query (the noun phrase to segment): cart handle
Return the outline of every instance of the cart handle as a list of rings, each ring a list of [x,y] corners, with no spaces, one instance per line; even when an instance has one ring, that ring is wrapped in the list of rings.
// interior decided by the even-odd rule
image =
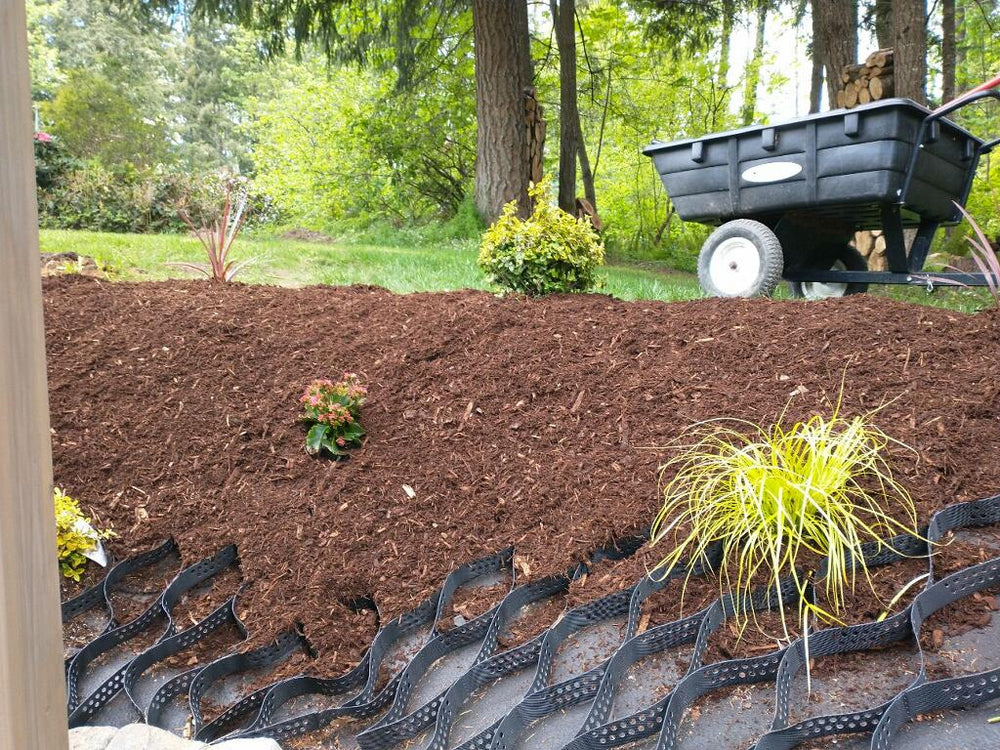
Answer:
[[[914,148],[906,172],[903,184],[898,195],[898,203],[904,206],[913,179],[917,164],[928,130],[946,115],[975,102],[990,98],[1000,101],[1000,91],[996,91],[1000,83],[1000,76],[980,85],[959,97],[948,102],[937,108],[922,121],[918,130]],[[995,138],[979,145],[971,156],[974,165],[983,154],[988,153],[1000,143],[1000,138]],[[970,173],[969,185],[973,177]],[[965,196],[961,200],[964,205]]]
[[[935,109],[924,121],[924,125],[936,122],[944,116],[965,106],[987,98],[994,98],[1000,100],[1000,94],[997,90],[1000,85],[1000,74],[998,76],[977,86],[969,91]],[[1000,139],[994,139],[981,145],[977,153],[976,157],[988,152],[999,143]],[[926,128],[922,126],[917,138],[918,150],[923,142],[924,135]]]
[[[1000,84],[1000,76],[988,81],[983,83],[960,96],[948,102],[944,103],[933,112],[933,114],[944,114],[943,110],[952,111],[951,107],[968,97],[981,92],[997,88]]]

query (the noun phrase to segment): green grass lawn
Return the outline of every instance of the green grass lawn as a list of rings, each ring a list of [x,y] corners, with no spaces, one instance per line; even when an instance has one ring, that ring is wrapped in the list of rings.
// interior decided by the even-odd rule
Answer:
[[[488,287],[476,264],[477,249],[473,243],[456,243],[446,247],[434,246],[400,247],[334,243],[326,244],[265,237],[245,237],[234,247],[233,258],[255,260],[237,278],[248,283],[276,284],[285,286],[363,284],[378,285],[400,293]],[[101,264],[111,269],[113,278],[125,280],[157,280],[197,276],[187,270],[168,265],[172,261],[204,262],[204,251],[196,239],[178,235],[135,235],[56,230],[41,230],[40,236],[41,251],[50,253],[72,251],[95,258]],[[668,301],[701,297],[696,279],[692,275],[638,267],[610,265],[600,273],[605,279],[604,292],[625,299],[654,299]]]
[[[399,293],[489,288],[475,263],[477,250],[473,242],[403,247],[344,243],[316,243],[262,236],[245,236],[236,245],[233,258],[254,260],[238,277],[240,281],[287,286],[365,284],[382,286]],[[111,278],[126,280],[157,280],[195,277],[191,272],[167,264],[172,261],[204,262],[204,251],[196,239],[180,235],[137,235],[55,230],[41,230],[40,241],[42,252],[74,252],[92,257],[111,270]],[[600,273],[604,279],[603,292],[622,299],[685,300],[703,296],[695,276],[661,267],[654,263],[618,264],[613,261]],[[873,287],[871,293],[907,301],[971,312],[991,303],[985,290],[939,288],[931,294],[919,287],[882,287]],[[788,297],[783,285],[776,296]]]

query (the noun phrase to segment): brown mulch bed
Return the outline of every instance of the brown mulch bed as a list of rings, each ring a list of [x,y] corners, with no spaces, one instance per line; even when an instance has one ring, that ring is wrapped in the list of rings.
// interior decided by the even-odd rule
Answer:
[[[830,408],[844,377],[844,413],[859,413],[891,401],[875,421],[914,450],[892,449],[892,465],[917,502],[924,521],[937,507],[1000,492],[1000,340],[1000,317],[994,312],[971,316],[864,296],[818,303],[704,300],[684,303],[624,302],[597,295],[503,300],[481,292],[399,295],[367,287],[287,289],[189,282],[114,284],[76,277],[44,280],[55,481],[119,532],[110,545],[119,558],[175,536],[188,563],[236,542],[247,587],[239,606],[254,639],[261,643],[298,621],[319,653],[315,671],[332,675],[353,664],[373,636],[374,619],[353,614],[350,602],[370,595],[386,620],[417,605],[456,565],[513,544],[531,578],[564,571],[594,548],[646,528],[658,507],[657,468],[670,453],[663,447],[694,420],[727,415],[770,423],[788,402],[790,419]],[[358,372],[371,391],[363,416],[369,440],[345,462],[324,462],[305,455],[297,398],[311,378],[339,376],[345,369]],[[631,584],[654,554],[612,568]],[[596,593],[604,572],[573,592],[574,600]]]

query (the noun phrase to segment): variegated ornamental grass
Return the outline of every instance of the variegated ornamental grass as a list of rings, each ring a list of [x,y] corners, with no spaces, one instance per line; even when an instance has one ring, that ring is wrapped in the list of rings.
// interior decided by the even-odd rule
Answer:
[[[883,454],[893,440],[873,423],[874,412],[849,418],[841,415],[839,401],[830,417],[818,416],[786,426],[783,415],[769,428],[738,419],[719,419],[695,424],[686,434],[690,439],[662,469],[661,477],[672,476],[663,486],[663,505],[653,526],[653,540],[671,548],[660,564],[664,573],[687,561],[707,563],[712,546],[721,542],[725,553],[717,568],[720,590],[737,594],[737,620],[744,628],[752,616],[740,603],[748,602],[751,589],[761,584],[773,588],[781,597],[778,581],[791,577],[799,594],[797,602],[781,602],[781,615],[787,637],[786,609],[793,603],[804,628],[810,611],[826,621],[837,621],[844,605],[845,591],[853,589],[859,577],[871,582],[861,551],[862,544],[904,533],[916,533],[917,513],[911,496],[894,478]],[[805,569],[806,561],[818,557],[828,561],[821,585],[825,594],[822,606],[803,595],[816,572]]]
[[[183,261],[171,262],[170,265],[197,272],[216,282],[231,282],[253,259],[238,261],[229,258],[230,253],[245,224],[248,196],[245,192],[239,195],[234,204],[232,186],[226,188],[224,204],[221,213],[212,226],[196,226],[186,213],[181,212],[180,216],[201,243],[208,259],[208,263],[195,263]]]

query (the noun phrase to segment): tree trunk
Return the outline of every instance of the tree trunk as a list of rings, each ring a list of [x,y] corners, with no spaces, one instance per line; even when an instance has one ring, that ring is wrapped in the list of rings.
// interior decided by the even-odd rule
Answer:
[[[815,0],[812,4],[812,12],[817,15],[818,29],[826,75],[828,102],[831,108],[836,106],[836,95],[841,86],[841,75],[843,67],[857,62],[857,51],[858,5],[857,0]]]
[[[815,7],[817,0],[813,0],[811,12],[812,37],[811,46],[811,59],[812,65],[810,91],[810,113],[817,113],[821,110],[822,90],[824,79],[824,56],[822,40],[822,25],[820,21],[820,15]],[[830,108],[834,108],[835,104],[831,101]]]
[[[590,163],[584,139],[581,137],[579,143],[579,156],[581,172],[581,177],[584,187],[585,196],[596,212],[597,208],[594,175]]]
[[[942,101],[947,102],[955,98],[956,91],[956,4],[955,0],[942,0]]]
[[[764,49],[766,20],[768,7],[768,0],[757,0],[758,4],[757,13],[757,21],[755,41],[752,59],[747,67],[742,108],[742,122],[744,126],[753,124],[757,100],[757,90],[760,78],[760,70]]]
[[[875,0],[874,12],[875,14],[875,26],[877,42],[880,49],[885,49],[893,47],[892,18],[892,0]]]
[[[955,22],[956,31],[955,38],[955,68],[956,90],[964,91],[968,86],[968,75],[965,71],[966,51],[965,9],[964,2],[959,2],[956,7]]]
[[[720,58],[718,68],[718,86],[723,92],[726,88],[730,66],[729,62],[734,20],[736,13],[734,0],[723,0],[722,22],[720,42]]]
[[[926,0],[894,0],[892,16],[895,84],[895,96],[906,97],[923,104],[926,98],[925,88],[926,82]]]
[[[477,132],[477,152],[474,196],[476,207],[485,220],[492,223],[499,215],[507,201],[518,200],[523,215],[528,209],[527,187],[530,180],[530,164],[525,116],[525,98],[531,87],[532,73],[527,7],[526,0],[472,0],[474,34]]]
[[[551,0],[550,5],[553,16],[556,42],[559,54],[560,84],[560,142],[558,203],[561,209],[574,214],[576,205],[576,168],[581,139],[579,112],[578,107],[575,0]]]

